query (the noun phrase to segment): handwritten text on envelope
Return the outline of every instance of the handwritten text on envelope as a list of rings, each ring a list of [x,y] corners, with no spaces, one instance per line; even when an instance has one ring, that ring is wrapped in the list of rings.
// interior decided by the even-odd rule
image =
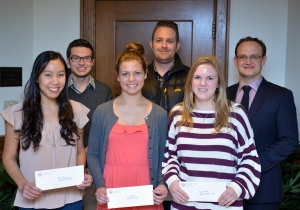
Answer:
[[[190,198],[189,202],[190,201],[202,201],[213,202],[217,202],[220,196],[226,189],[226,182],[180,182],[179,185],[188,195]]]
[[[82,165],[78,166],[71,167],[52,169],[48,170],[38,171],[35,172],[35,181],[36,186],[42,190],[47,190],[66,187],[73,186],[75,186],[81,184],[84,179],[84,167],[85,166]]]

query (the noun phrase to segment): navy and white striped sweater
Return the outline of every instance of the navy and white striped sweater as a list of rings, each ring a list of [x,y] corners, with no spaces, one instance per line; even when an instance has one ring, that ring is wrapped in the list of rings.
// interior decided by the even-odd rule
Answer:
[[[179,123],[182,117],[182,107],[178,105],[174,107],[171,116],[168,135],[168,139],[165,150],[165,158],[162,165],[163,169],[162,171],[166,183],[170,186],[171,183],[176,180],[196,182],[226,182],[228,186],[232,187],[240,198],[226,210],[237,209],[243,209],[242,199],[248,199],[253,197],[260,181],[260,172],[261,168],[253,137],[253,131],[247,115],[238,103],[232,104],[231,115],[229,119],[232,129],[222,128],[220,132],[215,133],[214,126],[215,115],[213,111],[207,111],[193,110],[193,126],[191,129],[182,125],[179,132]],[[201,202],[190,202],[183,204],[172,202],[173,209],[221,209],[225,208],[217,203]]]

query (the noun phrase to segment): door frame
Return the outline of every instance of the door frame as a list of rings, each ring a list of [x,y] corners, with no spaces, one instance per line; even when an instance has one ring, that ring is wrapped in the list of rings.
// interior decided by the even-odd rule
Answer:
[[[228,44],[229,36],[229,22],[230,4],[230,0],[214,0],[215,2],[216,11],[214,19],[215,19],[215,29],[213,53],[217,58],[220,64],[224,74],[225,80],[227,84],[228,78],[228,54],[229,42]],[[96,21],[95,19],[96,1],[102,1],[100,0],[80,0],[80,37],[87,40],[91,43],[95,51],[96,44],[96,40],[95,36],[96,30],[95,25]],[[95,78],[96,76],[96,62],[91,71],[91,75]]]

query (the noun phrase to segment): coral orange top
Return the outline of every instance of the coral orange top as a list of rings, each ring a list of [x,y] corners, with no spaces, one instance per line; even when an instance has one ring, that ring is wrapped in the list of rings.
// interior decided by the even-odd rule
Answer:
[[[151,184],[150,179],[150,170],[148,158],[148,131],[146,123],[141,125],[133,126],[129,126],[123,125],[116,123],[113,127],[109,136],[103,177],[104,176],[106,187],[109,188],[125,187],[147,185]],[[159,210],[163,209],[163,205],[154,205],[150,206],[145,206],[124,208],[120,208],[120,210]],[[97,204],[97,210],[107,210],[107,204],[101,205]]]

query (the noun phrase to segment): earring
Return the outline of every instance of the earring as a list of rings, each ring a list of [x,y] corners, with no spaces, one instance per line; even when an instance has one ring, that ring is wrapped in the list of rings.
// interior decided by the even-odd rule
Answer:
[[[220,91],[219,90],[218,86],[215,91],[216,92]]]

